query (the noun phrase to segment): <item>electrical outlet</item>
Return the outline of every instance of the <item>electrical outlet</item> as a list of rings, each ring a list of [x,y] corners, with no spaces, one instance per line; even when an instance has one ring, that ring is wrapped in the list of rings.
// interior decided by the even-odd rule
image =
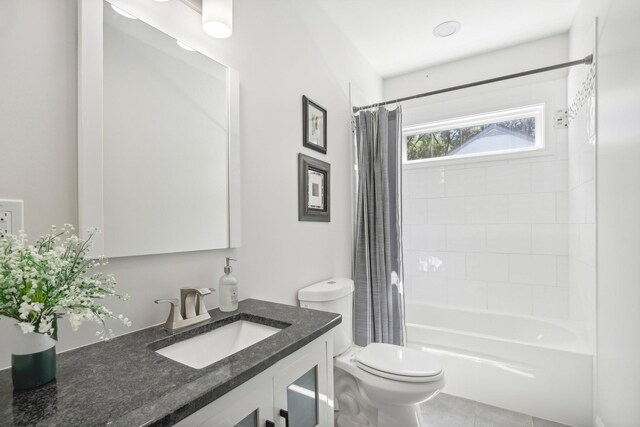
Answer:
[[[4,211],[0,211],[0,238],[4,238],[7,234],[11,233],[11,212]]]
[[[24,223],[23,222],[23,201],[19,200],[0,200],[0,238],[4,237],[7,234],[16,234],[21,230],[23,230]]]

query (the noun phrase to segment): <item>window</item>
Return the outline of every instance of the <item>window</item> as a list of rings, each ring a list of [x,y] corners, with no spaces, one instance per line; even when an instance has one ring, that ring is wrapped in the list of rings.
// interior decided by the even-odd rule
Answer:
[[[544,120],[544,104],[512,109],[436,122],[405,128],[403,132],[405,141],[404,152],[406,162],[423,161],[436,161],[440,159],[489,155],[539,150],[543,148]]]

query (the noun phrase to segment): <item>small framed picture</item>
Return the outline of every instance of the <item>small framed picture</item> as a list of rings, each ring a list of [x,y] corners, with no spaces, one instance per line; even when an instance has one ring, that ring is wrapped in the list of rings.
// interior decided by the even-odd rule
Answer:
[[[299,221],[311,221],[330,222],[330,164],[313,158],[300,153],[298,159]]]
[[[327,153],[327,111],[319,105],[303,95],[303,145],[307,147],[325,154]]]

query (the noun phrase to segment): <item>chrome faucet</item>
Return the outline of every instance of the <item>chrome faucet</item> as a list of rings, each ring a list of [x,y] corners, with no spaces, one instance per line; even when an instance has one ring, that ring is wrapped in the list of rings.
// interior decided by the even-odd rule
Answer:
[[[169,315],[164,327],[170,330],[175,330],[201,322],[210,318],[210,316],[204,304],[204,297],[216,289],[209,288],[184,287],[180,289],[180,302],[176,299],[160,299],[153,301],[157,304],[168,302],[171,306]]]

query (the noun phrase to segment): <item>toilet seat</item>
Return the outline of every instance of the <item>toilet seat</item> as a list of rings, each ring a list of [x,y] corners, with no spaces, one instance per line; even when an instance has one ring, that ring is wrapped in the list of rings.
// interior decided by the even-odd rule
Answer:
[[[374,375],[398,381],[420,383],[435,381],[439,380],[442,375],[442,367],[438,360],[421,351],[392,344],[376,343],[372,343],[365,347],[355,355],[355,360],[357,367]]]

